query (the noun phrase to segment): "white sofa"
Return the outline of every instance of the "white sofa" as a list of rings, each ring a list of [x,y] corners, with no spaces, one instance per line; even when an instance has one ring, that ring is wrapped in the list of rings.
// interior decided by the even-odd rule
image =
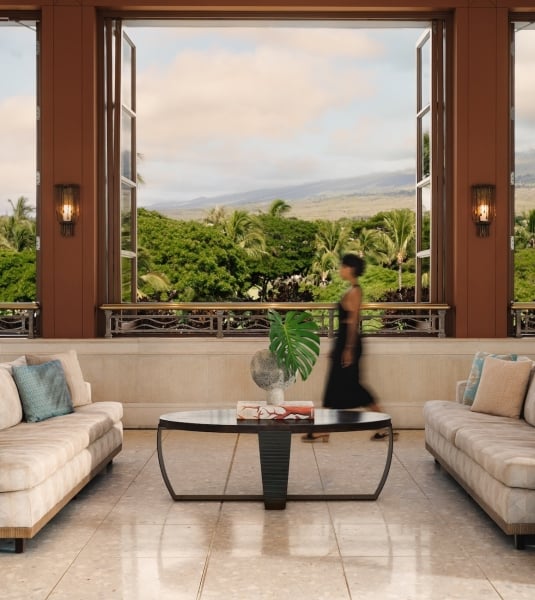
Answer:
[[[535,379],[532,368],[526,380],[524,370],[520,382],[514,380],[513,367],[506,367],[510,371],[504,375],[500,370],[507,361],[486,357],[482,368],[481,380],[473,402],[466,399],[466,381],[457,383],[457,401],[431,400],[424,405],[425,436],[426,448],[443,468],[454,478],[502,529],[506,534],[513,535],[516,548],[523,548],[526,535],[535,534]],[[487,381],[485,374],[497,363],[502,363],[493,377]],[[532,365],[530,360],[520,356],[516,365],[524,358]]]
[[[84,382],[75,351],[51,356],[21,357],[13,362],[0,364],[0,538],[15,539],[15,552],[23,552],[24,539],[32,538],[98,473],[112,461],[122,448],[122,405],[118,402],[92,402],[90,384]],[[15,376],[14,369],[28,362],[32,365],[45,363],[51,360],[60,361],[72,404],[71,412],[28,423],[24,400],[28,398],[22,393]]]

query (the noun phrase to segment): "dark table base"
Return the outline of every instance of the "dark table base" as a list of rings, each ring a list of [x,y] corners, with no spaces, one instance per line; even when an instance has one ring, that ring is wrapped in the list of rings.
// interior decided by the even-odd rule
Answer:
[[[272,510],[281,510],[285,509],[287,501],[305,501],[376,500],[384,487],[391,465],[393,450],[393,433],[391,425],[380,429],[388,429],[389,435],[387,456],[383,474],[375,491],[370,494],[287,494],[291,441],[291,431],[281,430],[258,431],[258,436],[263,490],[263,494],[177,494],[171,484],[166,471],[161,439],[162,431],[167,428],[159,425],[157,435],[157,450],[160,467],[165,484],[173,500],[182,501],[264,501],[265,509]]]

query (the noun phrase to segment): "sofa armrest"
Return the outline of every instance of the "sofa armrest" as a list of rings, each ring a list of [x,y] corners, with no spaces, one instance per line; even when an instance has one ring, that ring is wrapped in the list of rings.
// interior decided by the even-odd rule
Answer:
[[[456,401],[461,404],[469,404],[463,401],[464,394],[468,381],[469,380],[461,380],[456,383]]]

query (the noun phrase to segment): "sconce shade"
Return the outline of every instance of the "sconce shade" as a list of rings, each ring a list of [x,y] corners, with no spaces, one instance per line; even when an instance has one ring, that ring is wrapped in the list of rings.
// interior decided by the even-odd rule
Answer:
[[[490,225],[493,221],[495,216],[495,186],[492,184],[477,184],[472,186],[471,190],[472,204],[472,219],[476,226],[477,234],[480,237],[488,237]]]
[[[80,186],[77,184],[56,184],[56,217],[61,226],[61,235],[68,237],[74,235],[74,226],[78,219],[80,208]]]

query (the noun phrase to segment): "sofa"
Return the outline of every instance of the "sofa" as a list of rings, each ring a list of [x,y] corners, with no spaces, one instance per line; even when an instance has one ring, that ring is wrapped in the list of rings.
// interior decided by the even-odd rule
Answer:
[[[23,552],[25,539],[32,538],[97,474],[104,469],[121,450],[123,437],[122,422],[122,405],[118,402],[92,402],[90,383],[84,381],[76,352],[72,351],[52,355],[24,356],[7,363],[0,363],[0,538],[15,539],[15,552]]]
[[[524,548],[527,535],[535,534],[535,379],[532,361],[525,357],[478,352],[474,358],[469,378],[456,384],[456,401],[432,400],[424,404],[425,440],[426,448],[440,465],[454,478],[506,534],[514,536],[515,548]]]

